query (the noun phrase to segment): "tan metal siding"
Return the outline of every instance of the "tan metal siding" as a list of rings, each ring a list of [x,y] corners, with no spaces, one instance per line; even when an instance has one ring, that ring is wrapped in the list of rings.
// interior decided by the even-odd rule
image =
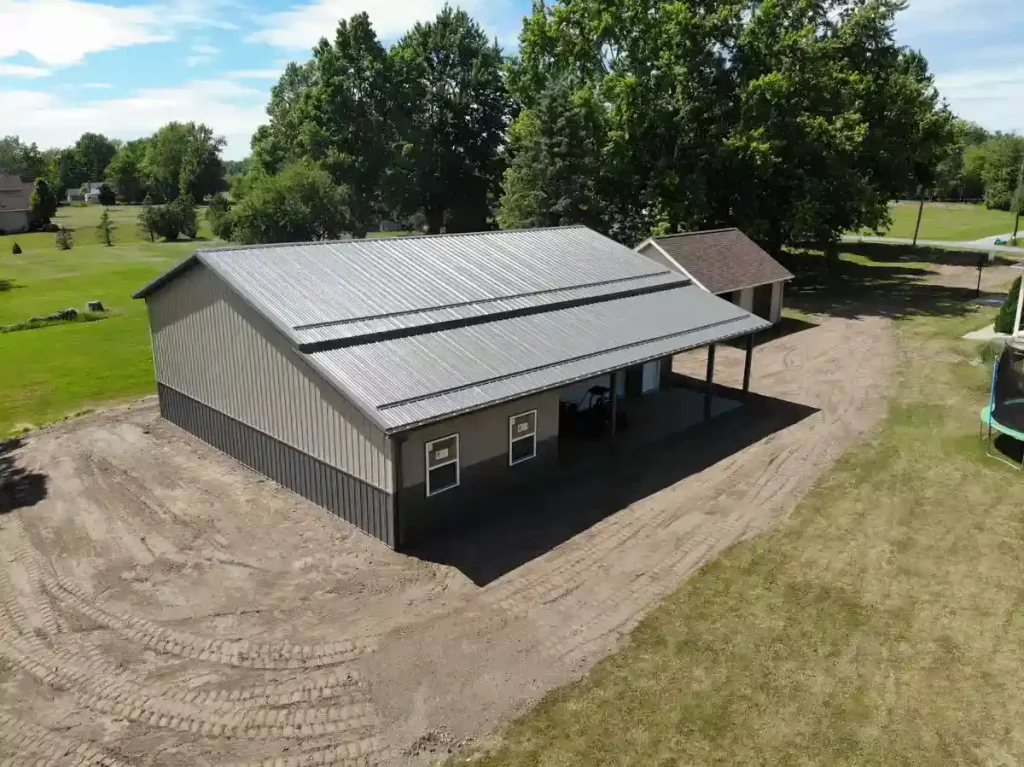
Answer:
[[[781,281],[772,284],[772,294],[770,315],[768,319],[773,323],[777,323],[781,321],[781,315],[783,300],[783,295],[785,283]]]
[[[403,453],[402,458],[403,486],[411,487],[425,482],[425,445],[429,441],[455,433],[460,434],[460,466],[464,468],[501,456],[507,456],[508,449],[509,417],[531,410],[537,409],[537,443],[558,436],[559,392],[554,390],[440,422],[409,433],[407,440],[402,444]]]
[[[274,327],[257,314],[209,269],[199,263],[147,299],[149,310],[157,381],[380,489],[392,491],[391,446],[386,435],[314,372]]]

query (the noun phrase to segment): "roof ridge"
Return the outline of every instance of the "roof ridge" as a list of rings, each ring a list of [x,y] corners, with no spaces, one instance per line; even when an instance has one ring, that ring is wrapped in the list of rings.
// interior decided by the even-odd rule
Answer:
[[[651,238],[655,241],[659,241],[672,238],[690,237],[691,236],[713,234],[736,231],[742,233],[742,232],[737,226],[713,229],[674,233],[663,235],[658,235]]]
[[[227,246],[216,248],[199,248],[194,253],[211,253],[257,249],[268,249],[288,247],[324,245],[355,243],[371,243],[401,241],[440,238],[455,238],[516,233],[576,229],[583,229],[592,231],[601,236],[608,236],[590,229],[581,223],[562,226],[538,227],[527,227],[512,229],[499,229],[468,232],[403,235],[388,237],[371,237],[328,240],[302,241],[293,242]]]

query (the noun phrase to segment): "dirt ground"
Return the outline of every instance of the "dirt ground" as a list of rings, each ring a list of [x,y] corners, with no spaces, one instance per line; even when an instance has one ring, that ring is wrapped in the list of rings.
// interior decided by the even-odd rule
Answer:
[[[740,538],[758,532],[787,511],[847,447],[881,418],[895,351],[887,319],[824,318],[759,346],[754,357],[754,397],[748,406],[641,453],[620,457],[615,467],[539,495],[520,514],[444,542],[418,556],[398,555],[158,418],[153,399],[55,426],[5,447],[1,458],[16,489],[0,505],[0,582],[0,759],[68,764],[415,764],[428,762],[532,705],[545,692],[579,677],[612,649],[650,606],[701,564]],[[743,351],[723,346],[718,353],[718,381],[739,385]],[[702,352],[676,358],[677,370],[703,377]]]

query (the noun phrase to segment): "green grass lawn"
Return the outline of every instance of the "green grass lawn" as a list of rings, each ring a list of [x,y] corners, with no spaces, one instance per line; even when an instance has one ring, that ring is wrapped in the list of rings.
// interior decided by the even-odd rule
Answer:
[[[155,390],[149,332],[144,302],[130,300],[132,292],[185,258],[196,248],[224,244],[211,238],[201,207],[198,212],[200,227],[198,240],[156,244],[143,240],[136,224],[141,206],[114,206],[108,209],[117,226],[112,248],[100,244],[96,229],[102,206],[62,206],[53,221],[74,230],[74,247],[69,251],[57,251],[53,232],[0,236],[0,325],[13,324],[71,307],[81,311],[89,300],[100,300],[112,313],[101,321],[71,323],[0,334],[0,438],[27,428],[39,426],[80,411],[142,396]],[[11,254],[15,241],[23,249],[20,255]],[[386,233],[396,237],[406,233]]]
[[[990,321],[995,310],[968,307],[966,294],[924,284],[915,273],[929,267],[908,257],[883,260],[858,257],[844,274],[839,310],[906,317],[895,322],[901,358],[886,420],[865,444],[846,455],[790,516],[764,536],[737,545],[684,583],[640,624],[623,650],[602,662],[583,681],[547,695],[533,711],[497,732],[488,746],[467,757],[480,766],[808,764],[874,765],[1019,764],[1024,760],[1024,485],[1023,475],[987,457],[978,436],[978,410],[987,401],[990,367],[973,364],[979,348],[959,336]],[[802,290],[798,281],[786,301],[815,312],[827,308],[826,291]],[[908,294],[919,299],[917,308],[903,305]],[[851,279],[871,286],[858,292]]]
[[[70,251],[57,251],[52,232],[0,236],[0,324],[11,324],[71,306],[82,311],[88,300],[101,300],[112,314],[102,321],[75,323],[0,334],[0,438],[28,426],[38,426],[86,408],[141,396],[153,390],[153,373],[148,326],[144,303],[131,301],[130,294],[207,242],[144,243],[134,223],[140,209],[135,206],[110,207],[111,215],[119,225],[113,248],[98,244],[95,227],[102,209],[98,206],[62,207],[54,222],[73,228],[75,245]],[[17,256],[10,252],[15,241],[24,251]]]
[[[1015,214],[996,210],[988,210],[981,204],[943,203],[925,203],[919,239],[966,241],[1013,232]],[[883,235],[892,237],[913,238],[919,207],[918,202],[897,202],[890,207],[893,223]],[[860,234],[874,234],[866,229]]]

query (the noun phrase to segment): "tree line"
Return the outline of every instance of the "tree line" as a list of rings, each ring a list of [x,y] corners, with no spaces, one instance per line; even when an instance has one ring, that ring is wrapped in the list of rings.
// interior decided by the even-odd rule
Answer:
[[[1024,153],[1023,138],[996,134],[954,118],[941,100],[922,54],[895,43],[894,22],[904,0],[693,0],[687,2],[568,0],[536,2],[523,22],[517,55],[509,57],[466,12],[447,6],[432,21],[416,24],[389,48],[380,42],[365,12],[340,21],[331,38],[322,38],[306,63],[290,63],[270,94],[266,122],[253,135],[251,158],[227,168],[219,156],[224,142],[203,125],[172,123],[148,138],[116,145],[103,172],[126,201],[214,198],[207,216],[217,235],[240,242],[267,242],[366,234],[390,220],[434,233],[583,223],[629,244],[654,233],[737,225],[774,252],[791,243],[814,243],[833,253],[843,231],[887,226],[889,200],[909,195],[983,197],[994,207],[1008,206],[1017,186],[1010,170]],[[101,142],[86,137],[58,155],[56,169],[102,166]],[[230,201],[217,196],[230,185]]]

